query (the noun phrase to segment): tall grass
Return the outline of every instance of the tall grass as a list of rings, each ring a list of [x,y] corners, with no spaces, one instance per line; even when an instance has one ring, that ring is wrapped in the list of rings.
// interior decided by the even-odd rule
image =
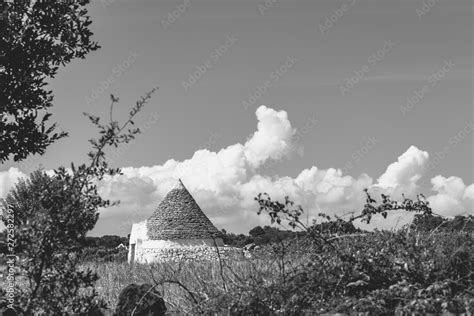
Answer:
[[[83,266],[95,270],[100,277],[97,284],[100,295],[113,307],[121,290],[130,283],[154,283],[162,293],[168,309],[172,313],[260,314],[265,315],[275,314],[298,315],[309,311],[318,313],[337,312],[351,313],[356,312],[368,312],[372,314],[429,313],[474,313],[473,261],[474,245],[472,233],[422,233],[406,230],[396,232],[376,232],[361,236],[353,236],[334,239],[332,243],[334,248],[323,247],[310,240],[284,242],[267,246],[260,250],[250,259],[238,258],[215,261],[187,262],[130,266],[126,263],[88,263]]]
[[[100,278],[97,284],[97,290],[111,307],[116,305],[118,296],[123,288],[132,283],[150,283],[159,284],[158,288],[163,295],[168,311],[179,313],[193,313],[204,312],[205,304],[209,304],[220,296],[235,290],[258,277],[262,282],[262,286],[274,283],[277,276],[274,271],[279,268],[275,260],[271,261],[263,258],[255,258],[249,259],[235,258],[233,259],[222,259],[222,261],[203,261],[197,262],[185,261],[150,264],[138,264],[130,265],[124,262],[95,263],[89,262],[82,267],[89,268],[97,272]]]

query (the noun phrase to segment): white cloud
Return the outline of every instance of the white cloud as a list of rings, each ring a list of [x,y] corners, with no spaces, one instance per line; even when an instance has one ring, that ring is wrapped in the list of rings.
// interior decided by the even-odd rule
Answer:
[[[430,203],[430,205],[436,213],[446,216],[453,216],[459,214],[474,214],[473,211],[474,211],[472,202],[474,199],[474,183],[467,187],[466,186],[461,178],[452,176],[448,178],[439,175],[431,179],[432,190],[438,193],[427,198]]]
[[[462,179],[461,178],[452,176],[453,177],[446,178],[440,175],[439,175],[431,179],[431,182],[433,186],[433,190],[441,194],[449,195],[456,199],[460,199],[463,195],[466,187]]]
[[[215,152],[204,149],[196,151],[192,157],[181,162],[170,160],[161,166],[134,168],[123,168],[124,175],[106,179],[99,192],[106,198],[122,200],[120,206],[102,212],[109,217],[113,214],[127,213],[132,209],[139,207],[137,199],[143,204],[147,201],[150,205],[142,205],[140,211],[144,218],[150,215],[158,203],[175,184],[177,178],[181,178],[201,206],[217,225],[221,223],[228,227],[231,220],[235,224],[234,229],[238,229],[242,222],[248,223],[266,221],[256,215],[254,198],[259,192],[271,187],[273,193],[280,193],[278,197],[295,193],[289,189],[289,181],[284,182],[282,178],[274,181],[267,177],[261,176],[255,173],[257,168],[270,159],[279,159],[291,153],[291,141],[296,131],[292,126],[285,111],[276,111],[261,105],[257,110],[256,114],[258,121],[257,131],[243,144],[234,144]],[[133,198],[124,198],[127,193]],[[131,216],[137,215],[133,211]],[[139,179],[147,184],[142,184]]]
[[[472,184],[466,188],[464,193],[463,198],[467,200],[474,201],[474,184]]]
[[[397,161],[388,166],[384,174],[381,175],[378,180],[377,186],[384,190],[386,190],[390,193],[398,196],[402,193],[410,195],[418,191],[418,181],[422,176],[428,162],[429,154],[425,151],[420,150],[415,146],[411,146],[406,152],[399,156]]]
[[[12,167],[7,171],[0,172],[0,199],[5,198],[10,190],[18,180],[18,179],[26,176],[25,174],[18,169],[13,167]]]
[[[244,146],[244,152],[247,159],[252,167],[257,167],[266,161],[270,158],[278,159],[289,153],[291,149],[291,140],[297,130],[292,128],[285,111],[280,111],[278,112],[265,106],[260,106],[256,112],[258,123],[257,130]]]
[[[144,219],[152,213],[158,203],[175,184],[178,177],[182,179],[201,207],[216,225],[231,231],[246,232],[254,226],[270,224],[266,214],[257,216],[258,205],[254,199],[260,192],[267,192],[275,200],[282,200],[286,195],[297,203],[301,204],[307,213],[307,219],[311,220],[320,210],[334,214],[360,210],[365,200],[363,189],[372,185],[372,180],[366,173],[357,178],[341,174],[341,169],[320,170],[316,167],[303,170],[296,178],[284,177],[272,177],[258,173],[258,168],[273,159],[280,159],[291,154],[298,147],[291,143],[296,131],[292,126],[285,111],[278,111],[262,106],[255,111],[258,121],[257,131],[243,144],[233,144],[214,153],[206,149],[196,151],[192,157],[181,162],[170,160],[161,166],[134,168],[123,168],[124,175],[107,180],[107,190],[103,190],[104,196],[111,199],[122,199],[121,205],[114,210],[106,210],[108,218],[114,211],[118,214],[129,212],[137,207],[137,203],[126,202],[121,196],[127,191],[141,201],[154,201],[148,205],[144,205],[139,211]],[[148,183],[153,183],[154,191],[145,189],[138,192],[132,188],[128,190],[126,186],[136,186],[136,176]],[[130,217],[137,214],[132,211]],[[149,194],[145,198],[142,194]]]
[[[306,195],[306,200],[313,200],[311,207],[325,212],[348,212],[360,210],[364,203],[365,196],[363,190],[372,186],[372,180],[368,175],[364,174],[360,175],[357,179],[347,175],[343,175],[341,170],[332,168],[325,170],[318,170],[318,168],[313,166],[311,169],[305,169],[296,177],[296,181]]]
[[[99,184],[99,193],[105,198],[122,201],[119,206],[101,210],[101,216],[94,231],[95,234],[113,234],[126,235],[129,231],[132,223],[140,221],[150,216],[166,193],[176,184],[177,178],[181,178],[201,207],[218,228],[225,228],[229,231],[246,233],[251,228],[257,225],[269,225],[268,215],[257,216],[258,205],[254,199],[260,192],[267,192],[275,200],[281,200],[287,196],[305,209],[304,220],[311,221],[320,211],[330,214],[342,214],[361,211],[365,202],[364,188],[370,188],[375,198],[380,193],[388,193],[397,199],[402,192],[411,195],[419,192],[418,182],[427,166],[429,158],[428,153],[412,146],[393,163],[388,166],[386,170],[376,181],[367,174],[352,177],[335,168],[319,169],[315,166],[302,170],[295,178],[263,175],[260,168],[273,159],[280,159],[291,156],[297,148],[293,142],[296,131],[292,126],[285,111],[277,111],[261,105],[256,112],[258,122],[257,129],[244,144],[234,144],[215,152],[204,149],[196,151],[191,158],[183,161],[169,160],[162,165],[122,168],[123,176],[108,177]],[[431,181],[436,194],[428,198],[435,211],[448,216],[462,212],[472,212],[472,204],[474,200],[474,184],[467,187],[460,178],[436,176]],[[0,172],[0,197],[4,197],[18,178],[24,175],[17,169],[11,167],[8,171]],[[398,212],[385,221],[374,218],[374,224],[378,227],[392,227],[398,223],[398,227],[410,221],[411,216]]]

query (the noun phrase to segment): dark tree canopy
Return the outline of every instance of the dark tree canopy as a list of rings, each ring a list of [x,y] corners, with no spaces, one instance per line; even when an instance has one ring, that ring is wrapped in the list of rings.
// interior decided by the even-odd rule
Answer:
[[[76,58],[85,58],[86,54],[99,48],[97,44],[91,40],[92,32],[88,29],[91,23],[85,7],[91,0],[67,1],[24,1],[1,2],[0,13],[0,163],[12,158],[16,161],[24,160],[29,154],[43,154],[47,146],[68,134],[64,132],[58,132],[56,123],[48,124],[51,115],[47,110],[52,106],[53,98],[52,91],[46,89],[48,79],[55,77],[60,66],[64,66]]]
[[[255,227],[249,231],[249,235],[253,237],[259,237],[257,236],[263,235],[265,234],[265,230],[260,226],[257,226]]]
[[[413,221],[411,227],[418,231],[431,232],[435,231],[442,232],[474,232],[474,215],[463,216],[459,215],[454,217],[450,219],[439,216],[416,214]]]

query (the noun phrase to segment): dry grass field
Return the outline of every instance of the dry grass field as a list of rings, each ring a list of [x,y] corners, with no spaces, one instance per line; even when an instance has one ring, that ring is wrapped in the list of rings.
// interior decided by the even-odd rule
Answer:
[[[277,276],[275,272],[278,268],[278,264],[262,258],[245,259],[241,258],[223,259],[222,261],[182,262],[159,263],[150,265],[142,264],[136,264],[132,266],[125,262],[94,263],[90,261],[82,266],[85,268],[89,268],[97,272],[100,278],[96,288],[99,293],[106,301],[109,307],[115,306],[121,290],[126,286],[132,283],[146,283],[159,284],[157,288],[162,293],[169,312],[174,313],[197,313],[203,311],[227,292],[234,291],[244,284],[246,279],[249,283],[258,279],[263,281],[262,285],[275,283]]]
[[[168,310],[172,314],[199,314],[203,313],[268,315],[273,314],[298,315],[305,312],[328,313],[341,312],[345,313],[364,312],[371,314],[430,313],[472,313],[474,309],[474,276],[472,255],[474,251],[473,235],[469,233],[421,233],[406,231],[393,232],[378,232],[364,236],[337,239],[333,242],[334,248],[318,247],[311,248],[309,244],[299,245],[292,243],[267,246],[252,258],[206,262],[180,262],[161,264],[129,266],[126,262],[96,263],[90,262],[82,265],[97,272],[100,278],[96,288],[111,308],[115,305],[120,291],[129,284],[145,282],[155,284],[164,297]]]

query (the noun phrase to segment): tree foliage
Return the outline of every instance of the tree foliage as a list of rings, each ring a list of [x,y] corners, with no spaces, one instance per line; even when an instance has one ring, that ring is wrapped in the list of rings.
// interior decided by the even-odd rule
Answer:
[[[265,231],[261,226],[257,226],[255,227],[249,231],[249,235],[253,237],[257,237],[265,234]]]
[[[462,216],[458,215],[451,219],[440,217],[442,216],[436,216],[431,214],[427,215],[420,214],[416,214],[413,221],[411,227],[417,231],[432,232],[459,232],[463,231],[472,233],[474,230],[474,215]]]
[[[473,221],[470,217],[458,217],[452,220],[445,220],[433,216],[431,208],[422,194],[414,200],[404,197],[401,202],[392,200],[389,195],[382,195],[382,201],[378,202],[365,190],[367,198],[364,208],[357,216],[353,216],[348,220],[336,217],[335,219],[323,213],[319,214],[329,225],[352,224],[356,219],[369,223],[374,216],[381,216],[387,218],[389,212],[396,210],[403,210],[416,213],[413,226],[395,232],[377,231],[370,233],[345,235],[330,238],[314,226],[306,226],[300,220],[303,210],[300,206],[296,206],[287,196],[284,202],[273,201],[267,193],[259,194],[256,199],[260,206],[259,213],[266,212],[274,223],[287,223],[294,228],[299,228],[307,233],[310,242],[317,246],[312,248],[307,244],[303,247],[309,256],[309,262],[286,270],[286,275],[274,287],[270,286],[264,291],[272,295],[264,295],[260,302],[267,309],[271,306],[276,306],[286,314],[297,315],[309,310],[324,313],[350,313],[393,314],[397,315],[417,313],[423,314],[430,313],[471,313],[474,309],[473,287],[474,281],[472,250],[473,248],[472,235],[466,227]],[[451,225],[450,235],[436,234],[436,228],[432,224],[442,224]],[[255,297],[258,289],[254,289],[250,297]]]
[[[90,0],[68,1],[2,1],[2,17],[0,21],[0,115],[0,162],[6,161],[12,157],[16,161],[24,160],[29,154],[43,154],[47,146],[68,134],[64,132],[58,132],[56,123],[48,124],[51,114],[47,111],[53,104],[53,98],[52,91],[46,89],[48,79],[55,77],[60,66],[64,66],[77,58],[84,58],[90,52],[99,48],[98,44],[91,40],[92,34],[89,28],[91,23],[86,6]]]
[[[140,130],[127,128],[133,123],[133,119],[151,97],[156,89],[153,89],[138,101],[131,111],[128,120],[121,125],[110,116],[110,122],[103,124],[99,118],[89,114],[85,114],[99,130],[100,138],[90,140],[92,148],[88,155],[91,162],[76,166],[72,163],[69,169],[62,167],[55,170],[51,176],[40,170],[33,173],[28,179],[20,181],[8,195],[3,204],[3,219],[5,224],[7,210],[14,213],[15,241],[15,253],[24,259],[17,264],[28,281],[29,287],[19,287],[19,304],[26,315],[41,313],[52,315],[77,313],[90,314],[104,306],[93,286],[98,277],[91,271],[78,269],[79,257],[76,253],[83,243],[87,232],[93,229],[98,219],[98,210],[115,203],[104,199],[98,194],[97,183],[107,175],[113,176],[120,173],[119,169],[110,168],[105,157],[104,148],[130,142]],[[114,105],[119,100],[112,96],[111,113]]]

